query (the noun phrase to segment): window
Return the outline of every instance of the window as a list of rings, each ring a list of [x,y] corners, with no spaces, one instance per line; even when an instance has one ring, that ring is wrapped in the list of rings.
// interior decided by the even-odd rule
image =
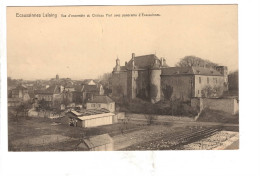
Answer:
[[[207,77],[207,82],[209,85],[209,77]]]
[[[198,90],[198,94],[200,94],[200,90]]]
[[[112,103],[110,106],[110,109],[114,108],[113,107]]]
[[[201,77],[199,77],[199,83],[201,83]]]
[[[101,104],[98,104],[98,107],[101,107]]]
[[[91,104],[91,107],[95,107],[95,104]]]

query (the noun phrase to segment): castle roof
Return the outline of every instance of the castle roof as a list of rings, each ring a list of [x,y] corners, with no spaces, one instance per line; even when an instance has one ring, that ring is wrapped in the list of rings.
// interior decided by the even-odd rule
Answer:
[[[196,67],[169,67],[167,68],[162,68],[162,74],[160,75],[199,75],[216,76],[222,76],[222,74],[218,71],[212,68]]]
[[[160,63],[161,62],[155,54],[149,54],[151,55],[146,55],[134,57],[134,62],[136,67],[141,69],[145,69],[153,67],[153,66],[157,59],[158,63]],[[126,66],[127,68],[131,68],[133,64],[133,59],[131,59],[127,64]],[[163,67],[168,67],[168,66],[164,61],[163,63]]]

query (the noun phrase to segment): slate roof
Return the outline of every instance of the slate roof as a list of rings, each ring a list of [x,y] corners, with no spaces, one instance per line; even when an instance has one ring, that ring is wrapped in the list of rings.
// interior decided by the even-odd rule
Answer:
[[[90,149],[93,148],[107,144],[112,143],[113,141],[113,139],[108,135],[110,134],[101,134],[103,135],[99,135],[92,137],[91,137],[87,139],[83,139],[83,141]]]
[[[138,56],[134,58],[135,66],[138,68],[151,68],[154,64],[156,60],[159,62],[161,62],[155,54],[152,54],[148,55]],[[133,63],[132,64],[133,60],[132,59],[127,63],[126,67],[129,68],[131,68]],[[162,65],[167,67],[167,64]]]
[[[160,75],[198,75],[215,76],[222,76],[222,74],[216,70],[212,68],[196,67],[169,67],[167,68],[162,68],[162,74]]]
[[[158,58],[155,54],[149,54],[151,55],[136,56],[134,59],[136,69],[137,68],[141,69],[145,69],[153,67],[154,64],[157,59],[158,63],[161,63],[161,60],[159,59]],[[126,70],[132,68],[133,61],[132,59],[125,65],[127,66],[121,66],[120,68],[121,72],[122,70]],[[163,67],[168,67],[168,66],[164,61],[163,63]]]
[[[88,103],[104,103],[108,104],[109,103],[113,103],[114,102],[110,97],[103,95],[99,95],[101,96],[95,96],[92,101],[91,99]]]

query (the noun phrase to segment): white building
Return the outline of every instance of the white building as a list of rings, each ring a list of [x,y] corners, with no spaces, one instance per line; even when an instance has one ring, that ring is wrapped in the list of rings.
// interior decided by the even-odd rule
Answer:
[[[108,110],[113,113],[114,111],[115,113],[115,103],[110,97],[106,96],[102,96],[104,95],[100,96],[95,96],[93,99],[86,103],[86,108],[89,109],[101,109],[103,108]]]
[[[105,109],[101,109],[97,110],[93,109],[94,110],[87,110],[87,111],[83,113],[79,113],[75,111],[71,111],[66,114],[66,115],[71,121],[74,125],[75,126],[86,128],[89,127],[95,127],[100,126],[113,124],[113,116],[116,114],[109,112],[109,111]]]

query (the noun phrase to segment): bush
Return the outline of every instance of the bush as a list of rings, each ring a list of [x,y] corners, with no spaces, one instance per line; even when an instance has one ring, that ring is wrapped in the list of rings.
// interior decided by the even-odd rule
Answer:
[[[118,104],[119,108],[116,108],[121,111],[135,113],[142,114],[146,114],[165,115],[184,116],[193,117],[197,115],[198,113],[198,111],[194,108],[192,108],[189,104],[189,102],[186,102],[186,103],[179,100],[171,101],[161,101],[154,104],[150,102],[146,101],[137,98],[129,102],[127,106],[126,105]]]

